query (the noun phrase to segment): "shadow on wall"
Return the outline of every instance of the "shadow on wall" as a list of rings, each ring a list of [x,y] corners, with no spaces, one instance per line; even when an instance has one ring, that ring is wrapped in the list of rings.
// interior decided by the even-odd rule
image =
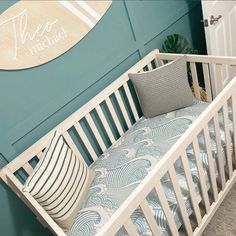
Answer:
[[[205,37],[204,26],[202,22],[201,21],[203,18],[202,9],[201,4],[198,4],[192,12],[191,10],[191,14],[188,14],[189,19],[190,27],[192,38],[192,42],[194,46],[194,48],[197,48],[198,50],[198,54],[203,54],[203,55],[207,54],[206,43]],[[198,27],[195,26],[199,25],[198,26]]]
[[[24,204],[6,185],[3,181],[0,181],[0,189],[1,203],[0,201],[1,212],[4,212],[5,214],[0,214],[0,223],[1,235],[12,236],[12,235],[23,236],[31,236],[36,235],[49,236],[53,235],[45,228],[43,228],[29,208],[26,208]],[[6,213],[11,215],[6,217]],[[7,229],[7,232],[4,232],[4,229]],[[11,221],[7,220],[11,217]]]

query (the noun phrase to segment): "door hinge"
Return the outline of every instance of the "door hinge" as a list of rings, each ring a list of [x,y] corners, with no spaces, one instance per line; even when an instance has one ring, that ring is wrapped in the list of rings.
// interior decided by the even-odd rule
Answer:
[[[201,20],[202,24],[203,22],[204,27],[208,27],[209,26],[208,19]]]

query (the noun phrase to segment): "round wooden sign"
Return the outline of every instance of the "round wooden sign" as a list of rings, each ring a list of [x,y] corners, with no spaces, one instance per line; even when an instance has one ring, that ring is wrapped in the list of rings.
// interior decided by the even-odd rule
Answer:
[[[7,70],[12,70],[23,69],[37,66],[45,63],[61,55],[78,43],[98,22],[108,9],[112,3],[112,1],[87,1],[75,0],[73,1],[19,1],[4,12],[0,16],[0,69]]]

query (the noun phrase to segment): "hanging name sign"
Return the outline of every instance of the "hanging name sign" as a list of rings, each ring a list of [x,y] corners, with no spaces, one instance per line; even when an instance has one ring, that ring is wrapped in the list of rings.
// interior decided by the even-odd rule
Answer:
[[[7,70],[12,70],[23,69],[37,66],[54,59],[67,51],[80,41],[98,22],[108,9],[112,3],[112,1],[86,1],[77,0],[73,1],[19,1],[0,15],[0,69]]]

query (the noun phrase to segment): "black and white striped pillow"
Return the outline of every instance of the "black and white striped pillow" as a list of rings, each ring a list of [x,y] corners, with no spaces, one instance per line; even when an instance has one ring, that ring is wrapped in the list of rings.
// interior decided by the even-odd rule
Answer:
[[[72,225],[76,216],[77,215],[84,197],[95,175],[94,171],[90,169],[75,156],[67,144],[62,136],[55,133],[54,136],[49,145],[45,150],[43,156],[35,168],[32,174],[27,179],[23,188],[23,191],[28,192],[32,195],[47,212],[58,224],[61,227],[68,230]]]

